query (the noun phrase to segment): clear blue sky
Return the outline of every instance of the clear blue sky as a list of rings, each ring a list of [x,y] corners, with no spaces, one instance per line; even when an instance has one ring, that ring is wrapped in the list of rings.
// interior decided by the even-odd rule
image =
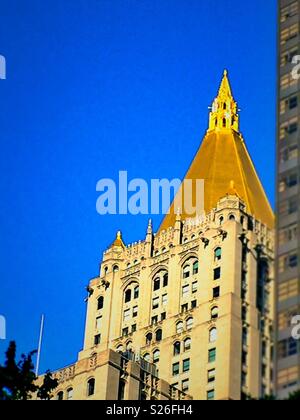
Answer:
[[[89,279],[97,275],[102,252],[113,239],[116,231],[120,228],[127,243],[144,237],[148,216],[99,216],[96,212],[96,182],[103,177],[117,179],[119,170],[128,170],[130,178],[181,178],[187,169],[207,128],[208,108],[216,94],[224,67],[229,69],[234,94],[241,109],[241,127],[249,149],[272,204],[274,199],[276,35],[276,2],[272,0],[214,0],[26,0],[2,0],[0,19],[0,53],[7,59],[7,81],[0,80],[1,201],[0,212],[0,313],[7,317],[8,339],[15,339],[23,353],[37,346],[40,313],[46,312],[46,326],[41,370],[58,368],[73,362],[82,346],[85,316],[85,287]],[[0,342],[0,354],[7,346],[7,342]],[[154,218],[156,229],[160,218]]]

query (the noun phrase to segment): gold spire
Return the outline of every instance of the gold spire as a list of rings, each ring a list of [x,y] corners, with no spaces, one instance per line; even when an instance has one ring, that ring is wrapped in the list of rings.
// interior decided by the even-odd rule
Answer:
[[[119,232],[118,230],[116,238],[112,245],[112,247],[120,247],[125,248],[125,245],[122,238],[122,234],[120,230]]]
[[[226,69],[224,72],[222,81],[219,89],[218,94],[213,103],[210,114],[209,119],[209,131],[214,130],[225,130],[232,129],[238,132],[239,130],[239,122],[238,107],[233,97],[228,77],[228,73]]]
[[[227,71],[225,71],[218,95],[214,102],[210,115],[209,128],[197,153],[184,179],[194,180],[193,185],[192,198],[196,193],[195,180],[204,180],[204,207],[206,214],[217,206],[219,200],[228,195],[236,195],[245,202],[248,213],[254,216],[270,228],[274,228],[274,214],[258,176],[241,134],[239,132],[237,105],[233,98],[228,78]],[[160,231],[165,230],[175,225],[176,217],[176,210],[173,203],[168,213],[161,224]],[[196,218],[199,214],[188,215],[182,210],[181,220]],[[178,203],[176,197],[174,202]]]

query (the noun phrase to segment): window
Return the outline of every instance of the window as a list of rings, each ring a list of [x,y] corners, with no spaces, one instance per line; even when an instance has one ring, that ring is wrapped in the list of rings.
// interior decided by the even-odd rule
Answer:
[[[219,280],[221,277],[221,268],[219,267],[215,269],[214,270],[214,280]]]
[[[212,308],[211,311],[211,319],[214,320],[218,319],[218,311],[219,311],[217,306],[216,306]]]
[[[176,326],[176,333],[178,334],[183,332],[184,328],[183,322],[181,321],[177,323]]]
[[[220,247],[216,249],[214,253],[214,257],[215,261],[220,261],[222,257],[222,250]]]
[[[182,391],[186,393],[187,391],[188,393],[189,387],[189,379],[185,379],[187,380],[182,381]]]
[[[186,285],[182,287],[182,297],[184,298],[188,297],[189,293],[189,285]]]
[[[181,312],[184,313],[188,311],[188,304],[183,304],[181,307]]]
[[[191,308],[194,309],[197,307],[197,300],[195,300],[191,302]]]
[[[184,340],[184,352],[186,352],[190,350],[191,348],[191,340],[192,339],[188,338]]]
[[[217,338],[217,330],[216,328],[212,328],[209,332],[209,342],[211,343],[216,342]]]
[[[165,306],[167,305],[168,301],[168,295],[166,294],[165,293],[162,297],[162,305]]]
[[[67,391],[67,400],[72,400],[73,398],[73,388],[69,388]]]
[[[183,371],[184,373],[189,371],[190,369],[190,359],[187,359],[183,361]]]
[[[127,337],[129,333],[129,329],[127,327],[122,330],[122,335],[123,337]]]
[[[216,360],[216,348],[212,348],[214,349],[210,349],[208,352],[208,362],[210,363],[214,363]]]
[[[127,289],[129,290],[126,290],[125,295],[125,303],[127,303],[131,301],[131,289]]]
[[[159,362],[160,358],[160,352],[159,350],[155,350],[153,353],[153,363],[156,364]]]
[[[246,366],[247,365],[247,361],[248,357],[247,352],[243,351],[242,354],[242,364]]]
[[[180,354],[181,350],[181,343],[178,341],[174,343],[173,348],[173,355],[176,356]]]
[[[64,399],[64,395],[63,391],[62,391],[58,393],[57,396],[57,400],[60,401]]]
[[[186,265],[183,270],[183,278],[185,279],[190,277],[190,266],[188,265]]]
[[[215,369],[212,369],[208,371],[208,383],[211,383],[215,381],[215,377],[216,371]]]
[[[152,333],[148,333],[146,336],[146,345],[150,345],[152,343],[152,339],[153,339]]]
[[[101,296],[98,298],[97,305],[97,309],[99,310],[103,309],[104,303],[104,298],[105,297]]]
[[[243,328],[242,336],[242,340],[243,346],[247,346],[248,342],[248,331],[246,327]]]
[[[195,261],[193,264],[193,275],[199,274],[198,273],[199,269],[199,265],[198,261]]]
[[[156,331],[156,341],[158,342],[162,341],[162,330],[160,329]]]
[[[94,380],[93,378],[89,380],[87,386],[87,392],[88,396],[90,396],[94,395],[95,391],[95,378]]]
[[[157,325],[158,323],[158,316],[153,316],[151,320],[151,325],[154,326],[152,325]]]
[[[159,306],[159,297],[157,297],[153,299],[152,308],[153,310],[158,308]]]
[[[166,318],[166,312],[165,312],[161,314],[161,321],[164,321]]]
[[[128,309],[124,311],[124,322],[128,322],[130,319],[130,311],[131,313],[130,309]]]
[[[138,306],[134,306],[133,309],[133,313],[132,314],[133,318],[136,318],[138,315]]]
[[[134,289],[134,299],[138,299],[139,297],[139,286],[136,286]]]
[[[163,287],[167,287],[168,285],[168,273],[165,273],[163,277]]]
[[[96,320],[96,329],[99,330],[101,329],[102,325],[102,317],[97,317]]]
[[[153,285],[153,291],[158,291],[160,288],[160,279],[159,277],[155,279]]]
[[[94,340],[94,345],[96,346],[100,344],[101,339],[101,335],[100,334],[96,334],[98,335],[95,335]]]
[[[191,330],[193,327],[193,318],[188,318],[188,320],[186,322],[186,326],[187,330]]]
[[[124,349],[123,350],[123,345],[118,345],[117,349],[115,350],[119,353],[123,353]]]
[[[137,326],[135,323],[133,326],[132,324],[131,331],[132,333],[136,332],[137,328]]]
[[[179,362],[175,363],[174,363],[172,367],[172,375],[175,376],[179,375],[179,372],[180,366]]]
[[[147,354],[144,354],[143,358],[146,362],[150,363],[150,360],[151,358],[149,353],[145,353]]]
[[[198,282],[196,281],[197,282],[193,282],[192,285],[192,292],[193,294],[197,292],[198,288]]]
[[[213,288],[213,298],[217,298],[220,297],[220,287],[217,287]]]
[[[207,400],[215,400],[215,390],[211,390],[207,392]]]

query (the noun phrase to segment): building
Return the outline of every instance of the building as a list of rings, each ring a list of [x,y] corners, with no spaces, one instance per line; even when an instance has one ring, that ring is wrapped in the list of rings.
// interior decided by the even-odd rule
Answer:
[[[277,392],[279,397],[284,398],[290,393],[300,388],[300,342],[293,339],[291,335],[291,321],[294,315],[300,314],[300,289],[299,254],[300,250],[299,237],[299,225],[300,221],[299,212],[299,177],[300,109],[300,86],[299,81],[292,71],[294,67],[293,58],[300,55],[300,38],[299,34],[300,0],[279,0],[279,23],[278,102],[278,138],[277,145],[278,155],[277,209],[278,218],[277,225],[278,239],[276,276],[278,285],[277,290],[277,311],[278,317],[277,338],[278,342],[277,351]]]
[[[104,252],[99,275],[89,283],[84,347],[75,365],[56,373],[61,382],[54,398],[99,399],[161,399],[240,400],[249,395],[257,397],[274,392],[272,381],[273,371],[274,265],[274,216],[245,145],[243,138],[239,131],[239,120],[237,104],[234,100],[226,71],[209,116],[209,127],[199,150],[187,174],[187,179],[205,179],[205,213],[189,215],[172,205],[156,235],[150,220],[144,240],[125,246],[120,231],[110,247]]]

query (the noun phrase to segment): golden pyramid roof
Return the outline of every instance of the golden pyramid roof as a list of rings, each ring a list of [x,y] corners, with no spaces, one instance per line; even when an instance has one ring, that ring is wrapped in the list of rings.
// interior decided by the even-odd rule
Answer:
[[[241,134],[239,132],[239,120],[237,104],[233,98],[226,70],[218,94],[214,102],[210,113],[209,128],[197,153],[185,177],[188,180],[204,179],[204,207],[206,214],[216,207],[218,201],[227,195],[237,195],[246,203],[248,213],[254,216],[270,228],[274,228],[274,214],[258,176]],[[165,230],[174,225],[178,209],[174,209],[174,202],[161,224],[160,231]],[[199,214],[187,215],[182,209],[182,220],[194,218]],[[195,187],[195,182],[193,182],[193,194]]]

